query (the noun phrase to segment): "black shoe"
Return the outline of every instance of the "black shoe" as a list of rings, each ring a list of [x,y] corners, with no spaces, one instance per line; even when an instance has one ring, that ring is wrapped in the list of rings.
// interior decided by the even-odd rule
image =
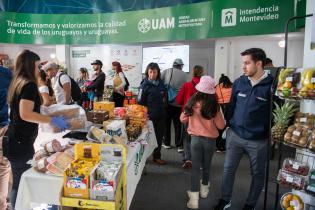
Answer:
[[[243,210],[255,210],[255,208],[247,204],[245,204],[245,207],[244,205]]]
[[[220,199],[218,204],[215,206],[213,210],[228,210],[231,206],[231,201],[226,201],[222,199]]]

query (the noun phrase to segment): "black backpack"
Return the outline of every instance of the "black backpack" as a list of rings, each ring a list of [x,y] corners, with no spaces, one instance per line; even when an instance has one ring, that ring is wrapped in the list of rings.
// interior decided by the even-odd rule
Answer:
[[[71,97],[73,101],[79,101],[81,98],[81,90],[80,88],[74,79],[65,73],[61,73],[59,77],[59,80],[58,81],[60,86],[62,87],[62,85],[60,81],[60,79],[62,75],[66,75],[70,78],[71,84]]]
[[[127,91],[129,88],[130,84],[127,78],[124,73],[123,73],[125,80],[126,83],[124,87],[124,91]]]

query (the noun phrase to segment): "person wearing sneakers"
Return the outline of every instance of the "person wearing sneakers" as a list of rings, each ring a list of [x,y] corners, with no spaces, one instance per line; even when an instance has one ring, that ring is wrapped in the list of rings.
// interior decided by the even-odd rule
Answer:
[[[231,199],[236,170],[244,153],[249,156],[250,166],[252,179],[249,193],[245,204],[243,210],[254,210],[260,194],[264,186],[265,174],[265,170],[267,159],[267,146],[269,130],[270,97],[271,91],[270,91],[273,80],[272,76],[263,71],[266,58],[265,52],[259,48],[250,48],[241,53],[243,63],[243,67],[244,74],[235,81],[232,88],[232,94],[230,103],[227,114],[227,120],[229,128],[226,133],[227,137],[226,142],[226,153],[225,157],[221,189],[222,193],[221,198],[213,210],[228,210],[231,206]]]
[[[175,133],[175,144],[179,153],[183,152],[183,143],[181,137],[181,127],[182,127],[179,119],[181,112],[181,106],[176,103],[176,101],[169,103],[167,107],[166,108],[166,115],[165,122],[166,126],[165,130],[163,146],[164,148],[169,149],[171,148],[171,126],[172,122],[173,122]],[[161,78],[164,82],[166,85],[170,85],[176,93],[176,96],[183,85],[187,80],[186,78],[186,74],[183,70],[184,63],[183,63],[182,59],[178,58],[176,59],[175,59],[173,63],[173,67],[165,70],[161,73]]]
[[[154,129],[158,145],[155,149],[153,153],[153,161],[158,164],[163,165],[167,163],[161,159],[161,152],[162,140],[164,133],[165,125],[165,115],[166,115],[164,107],[166,91],[166,89],[163,82],[160,78],[160,69],[157,63],[150,63],[147,67],[145,73],[145,79],[141,82],[140,89],[138,97],[138,103],[141,105],[147,106],[149,119],[153,122]]]
[[[193,69],[193,77],[191,81],[185,83],[181,89],[176,97],[176,103],[182,106],[182,111],[183,111],[186,104],[190,97],[196,93],[197,91],[195,87],[199,82],[200,78],[203,74],[204,70],[202,66],[196,65]],[[191,138],[189,134],[187,132],[187,128],[188,124],[184,123],[182,125],[182,140],[184,148],[183,156],[183,160],[184,164],[182,166],[183,169],[189,169],[192,167],[191,156]]]
[[[208,196],[210,184],[209,182],[210,176],[210,169],[212,157],[215,149],[215,141],[219,134],[218,129],[223,129],[225,125],[225,121],[220,107],[217,101],[215,93],[215,82],[213,78],[209,76],[202,76],[198,85],[196,85],[197,93],[190,98],[185,107],[183,113],[181,113],[180,118],[181,122],[188,123],[188,132],[191,136],[191,153],[192,159],[191,190],[187,191],[189,199],[187,207],[191,209],[198,209],[199,205],[199,191],[201,198],[205,198]],[[202,180],[200,180],[200,169],[202,166]]]

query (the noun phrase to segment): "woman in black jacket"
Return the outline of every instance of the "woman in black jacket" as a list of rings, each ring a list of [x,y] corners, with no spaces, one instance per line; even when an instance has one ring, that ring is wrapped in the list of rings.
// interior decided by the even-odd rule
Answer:
[[[138,98],[138,102],[142,105],[147,106],[149,118],[153,123],[154,128],[157,140],[158,146],[153,153],[153,161],[158,164],[163,165],[167,163],[161,159],[161,152],[162,140],[165,128],[164,124],[165,124],[164,120],[165,116],[165,109],[164,109],[166,89],[163,82],[160,78],[160,69],[157,63],[150,63],[147,67],[145,73],[145,78],[142,82],[140,86],[140,90]]]

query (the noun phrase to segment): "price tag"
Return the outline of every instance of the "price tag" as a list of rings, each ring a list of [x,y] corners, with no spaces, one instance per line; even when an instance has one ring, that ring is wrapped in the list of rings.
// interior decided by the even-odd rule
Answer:
[[[298,207],[299,205],[299,203],[295,200],[291,200],[290,202],[290,206]]]
[[[288,176],[286,179],[286,182],[291,183],[293,182],[293,177]]]
[[[288,81],[292,82],[293,81],[293,77],[288,77],[287,76],[286,81]]]
[[[308,187],[307,185],[307,190],[314,192],[315,192],[315,187],[309,185]]]
[[[312,83],[315,83],[315,79],[314,76],[311,80]]]
[[[301,132],[299,131],[295,131],[294,130],[293,135],[300,136]]]
[[[298,170],[299,168],[299,164],[293,164],[292,168],[295,170]]]
[[[307,122],[307,118],[300,118],[300,122]]]

